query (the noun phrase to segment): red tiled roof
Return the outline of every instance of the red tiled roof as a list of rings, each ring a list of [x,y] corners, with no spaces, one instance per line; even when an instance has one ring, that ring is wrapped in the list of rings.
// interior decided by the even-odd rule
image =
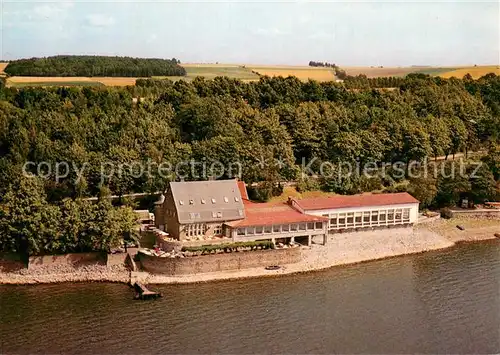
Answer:
[[[370,206],[393,205],[398,204],[419,203],[419,201],[409,194],[405,192],[400,193],[372,194],[350,195],[337,195],[329,197],[315,198],[296,200],[295,201],[302,209],[307,210],[336,209],[337,208],[362,207]]]
[[[254,203],[246,205],[246,217],[241,220],[225,223],[232,227],[262,226],[266,225],[290,223],[325,221],[328,218],[303,214],[288,205],[284,203]]]
[[[240,191],[241,196],[243,200],[249,200],[245,182],[239,180],[237,183],[239,191]]]

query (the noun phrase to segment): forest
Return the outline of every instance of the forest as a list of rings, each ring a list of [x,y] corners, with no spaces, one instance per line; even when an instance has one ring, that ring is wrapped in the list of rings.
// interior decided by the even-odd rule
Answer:
[[[121,207],[113,207],[104,196],[111,194],[120,196],[132,192],[155,192],[164,190],[168,182],[181,174],[188,180],[200,179],[204,170],[199,164],[192,168],[182,162],[219,162],[225,167],[237,162],[241,165],[241,179],[253,186],[253,197],[263,201],[279,193],[282,181],[296,181],[298,191],[321,190],[343,194],[407,191],[420,200],[422,208],[439,208],[456,204],[462,196],[479,203],[500,198],[500,77],[492,74],[478,79],[442,79],[420,74],[412,74],[391,83],[393,90],[375,88],[389,81],[368,79],[369,85],[354,89],[337,82],[302,82],[294,77],[263,77],[256,83],[221,77],[210,80],[195,78],[192,82],[148,79],[138,79],[136,85],[122,88],[105,87],[63,88],[2,88],[0,104],[0,244],[4,251],[21,250],[30,253],[50,253],[66,250],[103,250],[113,245],[124,235],[131,235],[131,203],[124,198]],[[182,167],[176,174],[161,174],[157,168],[138,174],[134,167],[158,165],[164,162]],[[363,165],[372,162],[373,174],[339,174],[346,163]],[[418,163],[415,169],[424,171],[426,162],[437,164],[439,175],[411,174],[411,163]],[[103,174],[102,167],[112,163],[130,167],[117,174]],[[457,153],[464,153],[464,172],[452,174],[459,159],[453,159]],[[55,168],[62,162],[69,162],[69,168],[63,179],[55,175]],[[43,177],[26,177],[23,172],[26,162],[32,162],[29,172]],[[382,168],[386,164],[404,164],[404,169]],[[93,204],[83,198],[100,195],[98,204]],[[323,162],[328,162],[329,174],[322,170]],[[219,177],[233,177],[226,172]]]
[[[170,59],[164,59],[121,57],[93,56],[75,56],[77,55],[65,56],[60,55],[42,58],[37,58],[23,59],[10,61],[4,71],[11,76],[66,77],[74,76],[83,77],[139,77],[162,76],[185,76],[186,72],[184,68],[179,65],[180,61],[174,58]]]

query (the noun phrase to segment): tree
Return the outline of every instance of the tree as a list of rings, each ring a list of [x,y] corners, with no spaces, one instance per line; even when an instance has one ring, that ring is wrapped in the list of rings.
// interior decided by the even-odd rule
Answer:
[[[34,177],[29,177],[21,175],[18,180],[11,184],[2,200],[0,207],[0,234],[2,250],[30,255],[55,251],[59,249],[60,244],[60,233],[57,227],[61,217],[58,208],[47,203],[42,181],[38,178]]]
[[[420,201],[420,207],[423,208],[430,207],[433,203],[436,196],[438,192],[437,184],[437,180],[432,177],[427,177],[424,176],[411,179],[407,190],[413,197]]]

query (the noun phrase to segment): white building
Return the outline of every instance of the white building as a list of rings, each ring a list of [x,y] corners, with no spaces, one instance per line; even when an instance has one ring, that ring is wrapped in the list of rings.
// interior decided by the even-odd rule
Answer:
[[[416,223],[418,219],[418,215],[419,201],[407,193],[390,193],[388,194],[371,194],[344,196],[345,195],[338,195],[326,198],[314,198],[297,200],[293,198],[289,198],[289,203],[296,209],[305,214],[325,217],[329,219],[328,224],[328,230],[331,232],[342,231],[348,229],[352,229],[393,226],[398,225],[412,225]]]

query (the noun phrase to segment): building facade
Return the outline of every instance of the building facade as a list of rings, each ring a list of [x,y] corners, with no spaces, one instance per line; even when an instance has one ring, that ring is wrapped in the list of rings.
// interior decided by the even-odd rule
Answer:
[[[178,240],[190,240],[212,236],[223,236],[223,222],[238,220],[246,217],[241,194],[236,180],[218,180],[214,181],[170,182],[169,187],[164,196],[157,205],[155,209],[155,219],[157,228],[168,232],[171,237]]]
[[[319,240],[325,245],[328,234],[337,232],[398,226],[410,226],[417,222],[419,201],[407,193],[379,194],[369,194],[346,196],[340,195],[300,200],[291,198],[285,203],[257,203],[249,201],[244,183],[236,180],[220,180],[218,181],[171,182],[167,191],[157,204],[155,210],[155,224],[159,229],[167,232],[171,238],[181,241],[203,240],[219,237],[228,242],[267,240],[285,243],[295,242],[308,245]]]
[[[416,223],[418,218],[419,201],[407,193],[394,193],[390,194],[374,194],[343,196],[339,195],[326,198],[306,199],[301,200],[291,199],[288,201],[295,208],[303,213],[324,217],[328,219],[328,231],[332,233],[347,230],[380,227],[385,227],[399,225],[412,225]]]

